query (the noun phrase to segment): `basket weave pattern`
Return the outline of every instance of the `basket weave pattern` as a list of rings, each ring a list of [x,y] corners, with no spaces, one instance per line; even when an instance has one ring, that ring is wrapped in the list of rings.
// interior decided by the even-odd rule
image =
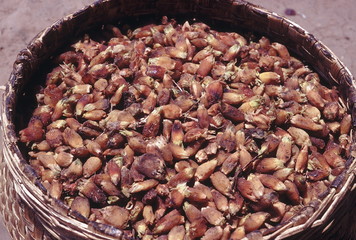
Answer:
[[[12,177],[9,172],[8,168],[6,168],[5,163],[1,162],[0,165],[0,180],[2,183],[3,188],[0,191],[0,211],[4,218],[4,222],[6,227],[9,231],[10,235],[13,239],[23,240],[38,239],[48,240],[53,239],[44,231],[42,226],[36,218],[34,211],[30,207],[23,203],[17,194],[15,188]]]
[[[312,65],[315,70],[331,85],[337,85],[355,120],[355,113],[356,91],[354,78],[348,70],[328,48],[300,27],[292,22],[266,10],[242,1],[216,0],[184,0],[180,1],[154,0],[142,1],[136,0],[126,1],[105,0],[98,1],[84,9],[57,22],[34,38],[27,48],[19,54],[4,97],[2,116],[2,129],[4,133],[4,145],[3,150],[4,162],[0,162],[0,212],[4,217],[5,223],[12,237],[16,239],[118,239],[124,238],[121,231],[112,227],[86,221],[82,222],[65,215],[75,215],[64,204],[48,197],[41,189],[41,185],[34,172],[25,161],[16,143],[17,139],[15,124],[16,103],[25,86],[44,61],[62,46],[68,44],[68,38],[80,36],[92,27],[107,23],[115,23],[127,17],[137,20],[142,16],[151,15],[157,18],[163,13],[169,17],[188,19],[196,18],[209,21],[209,24],[217,26],[225,25],[237,31],[241,29],[256,32],[267,36],[274,41],[278,41],[287,46],[296,55]],[[356,199],[355,178],[356,161],[351,157],[347,162],[348,166],[347,170],[334,181],[325,198],[316,202],[316,206],[306,206],[297,218],[266,236],[265,239],[321,239],[356,239],[355,226],[350,231],[344,227],[356,222],[354,203]],[[355,152],[355,143],[353,143],[351,152]],[[356,134],[352,131],[354,141]]]

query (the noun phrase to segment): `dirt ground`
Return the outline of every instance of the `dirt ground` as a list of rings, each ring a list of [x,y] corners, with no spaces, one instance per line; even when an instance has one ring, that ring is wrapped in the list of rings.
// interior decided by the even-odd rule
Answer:
[[[352,0],[316,0],[312,1],[308,0],[271,0],[267,1],[259,0],[251,0],[251,2],[265,7],[279,14],[285,15],[285,9],[292,9],[296,12],[296,16],[288,16],[288,18],[297,23],[312,33],[332,50],[351,71],[355,76],[356,72],[356,64],[353,60],[356,55],[356,14],[354,14],[356,6]],[[42,0],[0,0],[0,85],[4,85],[8,80],[12,67],[14,61],[18,52],[25,47],[34,36],[40,31],[58,19],[93,2],[89,0],[78,0],[72,1],[58,0],[54,1]],[[0,228],[0,239],[5,240],[10,240],[4,227]]]

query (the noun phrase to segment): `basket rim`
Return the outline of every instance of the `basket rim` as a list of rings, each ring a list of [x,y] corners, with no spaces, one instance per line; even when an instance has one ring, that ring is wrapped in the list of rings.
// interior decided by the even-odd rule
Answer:
[[[17,82],[22,80],[23,76],[23,67],[25,63],[31,65],[31,61],[35,56],[35,52],[39,45],[48,34],[58,29],[58,26],[69,20],[76,19],[105,3],[112,2],[112,0],[100,0],[82,9],[59,20],[41,32],[28,44],[27,48],[21,51],[18,56],[7,84],[3,102],[4,108],[2,115],[2,129],[4,137],[4,144],[9,151],[5,155],[4,159],[8,167],[16,182],[15,186],[19,195],[26,203],[42,212],[43,215],[52,215],[56,220],[61,219],[62,223],[56,221],[52,224],[57,224],[64,228],[68,224],[77,227],[76,232],[81,236],[102,239],[114,239],[113,237],[99,231],[91,231],[93,228],[98,229],[106,226],[97,226],[97,223],[91,222],[84,223],[68,215],[75,215],[75,213],[71,213],[68,207],[55,201],[42,191],[36,185],[42,186],[40,182],[36,181],[36,177],[23,156],[17,144],[18,139],[14,124],[12,120],[15,110],[17,89],[16,91]],[[344,174],[344,178],[332,188],[327,196],[327,201],[314,203],[320,205],[311,216],[305,215],[310,220],[305,223],[291,227],[294,223],[290,222],[274,232],[265,236],[265,239],[271,239],[277,237],[276,239],[282,239],[291,236],[304,230],[310,227],[316,227],[319,223],[313,223],[319,216],[317,214],[326,208],[331,201],[336,205],[339,203],[355,181],[356,167],[356,162],[353,158],[348,160],[349,166]],[[217,0],[213,2],[223,2],[232,6],[242,7],[247,11],[251,11],[255,14],[272,18],[281,19],[285,27],[289,28],[300,33],[315,42],[314,45],[320,48],[324,53],[327,58],[334,62],[339,68],[340,75],[348,79],[345,80],[353,95],[356,88],[355,80],[350,71],[331,50],[320,41],[297,24],[288,19],[268,10],[242,0],[237,0],[233,1],[229,0],[221,1]],[[354,117],[354,107],[356,100],[350,96],[348,105]],[[121,231],[117,229],[112,231],[120,237]],[[51,203],[45,208],[39,208],[43,203]],[[334,76],[329,76],[337,85],[338,81]],[[325,211],[322,218],[331,212]],[[353,151],[355,148],[355,141],[353,141]],[[200,0],[194,3],[199,4]],[[197,5],[195,9],[200,9]],[[44,217],[44,221],[49,220]],[[52,231],[55,236],[57,234]]]

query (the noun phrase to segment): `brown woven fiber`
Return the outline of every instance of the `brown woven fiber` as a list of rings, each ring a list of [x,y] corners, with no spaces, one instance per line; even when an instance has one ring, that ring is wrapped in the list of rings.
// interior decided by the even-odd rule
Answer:
[[[337,86],[342,96],[343,101],[351,112],[353,119],[351,155],[355,157],[355,109],[356,95],[355,80],[349,71],[332,51],[299,26],[284,18],[261,8],[240,0],[137,0],[100,0],[78,12],[64,18],[38,34],[26,48],[19,53],[3,97],[1,114],[2,120],[2,157],[0,161],[0,212],[13,239],[95,239],[99,240],[110,239],[127,239],[120,230],[107,225],[90,222],[73,213],[64,203],[50,198],[41,184],[34,171],[27,163],[18,144],[17,131],[24,125],[20,98],[26,91],[26,87],[33,83],[35,75],[42,70],[42,66],[64,46],[83,34],[104,24],[143,23],[159,19],[164,15],[181,21],[195,19],[206,22],[215,29],[262,35],[286,45],[293,54],[307,63],[321,76],[325,84]],[[265,233],[264,239],[356,239],[356,185],[355,181],[356,161],[351,157],[347,162],[347,168],[335,180],[324,197],[303,208],[300,214],[285,224]],[[258,235],[254,239],[262,239]]]

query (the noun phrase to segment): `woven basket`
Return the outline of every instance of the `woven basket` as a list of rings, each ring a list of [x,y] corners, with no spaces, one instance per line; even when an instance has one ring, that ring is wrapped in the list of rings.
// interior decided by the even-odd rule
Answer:
[[[286,45],[293,54],[312,66],[321,76],[325,84],[337,86],[345,103],[355,119],[355,104],[356,100],[355,81],[350,72],[328,48],[299,26],[284,18],[266,10],[243,1],[215,0],[148,0],[142,1],[104,0],[98,1],[82,10],[58,21],[35,37],[29,45],[18,56],[5,91],[2,104],[3,158],[0,162],[0,211],[4,218],[5,225],[14,239],[126,239],[120,230],[110,226],[91,222],[76,215],[61,202],[50,198],[31,167],[27,163],[18,145],[17,131],[25,124],[21,120],[24,114],[19,106],[24,104],[19,101],[27,86],[33,85],[34,75],[38,73],[44,63],[64,46],[68,45],[72,40],[93,29],[108,23],[116,24],[127,21],[138,24],[161,18],[163,14],[181,21],[195,18],[205,22],[217,29],[256,34],[268,36],[272,40]],[[356,210],[355,206],[356,194],[355,174],[356,162],[353,157],[347,160],[347,168],[332,184],[324,198],[316,201],[312,205],[304,207],[300,214],[287,223],[265,234],[264,239],[356,239]],[[352,153],[355,149],[355,136],[353,131]],[[256,235],[253,239],[262,239]]]

